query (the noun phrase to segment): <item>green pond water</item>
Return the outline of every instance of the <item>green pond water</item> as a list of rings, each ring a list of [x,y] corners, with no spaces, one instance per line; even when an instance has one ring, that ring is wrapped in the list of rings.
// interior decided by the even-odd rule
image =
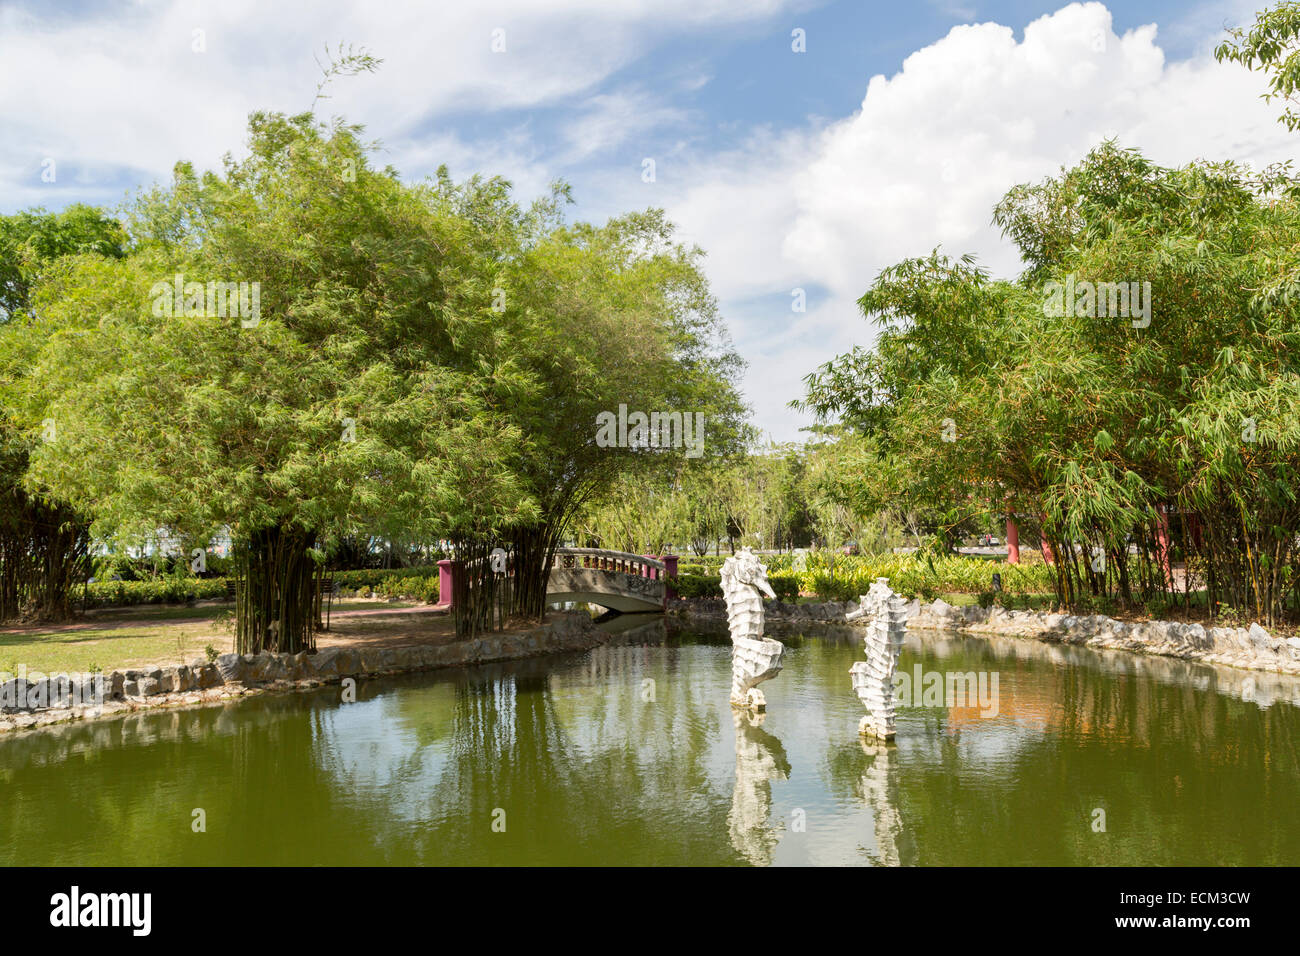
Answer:
[[[1030,642],[910,633],[899,664],[903,671],[997,673],[997,716],[983,716],[976,706],[901,707],[894,746],[865,746],[856,729],[862,712],[847,672],[863,656],[860,639],[846,631],[788,637],[784,672],[764,685],[769,711],[758,727],[735,717],[728,703],[730,647],[725,635],[669,634],[659,621],[586,654],[361,683],[355,703],[340,703],[340,690],[253,698],[221,707],[144,714],[0,738],[0,862],[5,865],[488,864],[1300,864],[1300,683],[1275,676]],[[197,809],[206,815],[206,833],[192,829]]]

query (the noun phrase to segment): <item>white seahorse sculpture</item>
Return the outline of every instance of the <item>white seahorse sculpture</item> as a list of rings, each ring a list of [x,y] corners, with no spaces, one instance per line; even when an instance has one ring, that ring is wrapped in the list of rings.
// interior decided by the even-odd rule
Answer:
[[[765,697],[756,685],[775,676],[780,672],[784,646],[781,642],[763,637],[764,615],[762,595],[775,596],[767,580],[766,569],[749,549],[743,549],[726,560],[721,570],[721,585],[727,605],[728,620],[733,647],[733,676],[730,700],[733,706],[760,712],[766,711]]]
[[[862,735],[888,741],[895,737],[895,721],[894,676],[906,629],[906,605],[902,598],[890,589],[886,578],[877,578],[866,595],[860,595],[858,609],[845,615],[847,620],[852,621],[865,616],[868,620],[864,642],[867,660],[855,663],[850,669],[853,687],[868,712],[860,721],[859,731]]]

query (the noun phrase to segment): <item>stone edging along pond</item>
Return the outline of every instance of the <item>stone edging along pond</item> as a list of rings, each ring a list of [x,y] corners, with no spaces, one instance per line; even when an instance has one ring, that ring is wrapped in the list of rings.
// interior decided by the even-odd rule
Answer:
[[[353,678],[392,675],[592,649],[604,638],[584,612],[553,612],[547,623],[526,632],[487,635],[478,639],[445,644],[366,648],[332,647],[310,654],[221,655],[212,663],[113,672],[95,677],[103,682],[102,704],[69,706],[77,687],[52,687],[54,679],[45,679],[41,706],[5,707],[0,711],[0,733],[155,708],[216,703],[266,691],[307,690]],[[1099,615],[1084,616],[972,606],[956,607],[939,600],[927,605],[914,600],[908,606],[909,627],[1014,637],[1110,649],[1120,649],[1248,669],[1300,675],[1300,638],[1277,638],[1256,623],[1247,628],[1205,627],[1200,624],[1163,621],[1126,622]],[[773,601],[766,605],[767,625],[775,631],[814,624],[853,627],[843,616],[858,606],[852,602],[791,605]],[[726,608],[721,600],[698,599],[672,602],[668,613],[689,622],[726,624]],[[0,686],[0,704],[24,698],[42,683],[15,678]]]
[[[1023,638],[1108,649],[1119,649],[1254,670],[1300,675],[1300,637],[1276,638],[1257,623],[1246,627],[1205,627],[1201,624],[1166,621],[1123,621],[1101,615],[1078,616],[1059,613],[975,606],[955,607],[941,600],[925,605],[914,599],[907,605],[909,627]],[[765,606],[767,625],[776,630],[813,624],[854,625],[844,621],[844,613],[856,609],[858,604],[835,602],[795,605],[769,601]],[[674,602],[668,612],[689,621],[712,623],[726,620],[725,606],[719,600],[699,599]]]
[[[307,690],[353,678],[386,676],[590,649],[603,641],[588,613],[552,611],[546,623],[525,632],[491,634],[472,640],[445,644],[366,648],[334,647],[291,655],[266,652],[255,655],[224,654],[211,663],[120,671],[95,676],[102,681],[102,703],[74,705],[81,688],[49,678],[32,683],[17,677],[0,686],[0,703],[30,699],[30,692],[39,688],[44,706],[4,707],[0,712],[0,733],[79,720],[114,716],[146,709],[216,703],[267,691]],[[93,696],[88,689],[83,699]]]

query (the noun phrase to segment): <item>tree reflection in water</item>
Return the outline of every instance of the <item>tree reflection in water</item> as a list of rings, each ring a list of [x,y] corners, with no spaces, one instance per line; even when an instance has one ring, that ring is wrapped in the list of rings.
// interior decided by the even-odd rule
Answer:
[[[563,665],[547,660],[481,668],[457,676],[450,734],[442,743],[447,754],[429,795],[431,831],[420,835],[432,857],[470,863],[652,864],[733,863],[725,841],[726,805],[715,761],[724,728],[713,685],[727,663],[726,648],[708,649],[719,660],[700,668],[701,648],[666,642],[661,621]],[[492,831],[493,812],[505,811],[505,833]]]
[[[996,717],[969,706],[908,706],[900,711],[897,747],[865,754],[856,730],[861,709],[846,680],[857,642],[834,633],[788,638],[787,666],[764,726],[737,725],[729,704],[730,648],[726,635],[676,634],[640,627],[589,653],[359,683],[356,703],[342,703],[338,686],[299,696],[265,695],[220,707],[142,714],[0,738],[0,863],[157,865],[304,864],[891,864],[914,865],[1276,864],[1300,859],[1300,829],[1291,822],[1300,796],[1300,680],[1277,675],[1044,643],[913,633],[899,667],[1001,674]],[[207,833],[190,830],[195,808],[206,811]],[[1090,826],[1097,807],[1107,810],[1108,831]],[[798,810],[808,827],[779,829]],[[492,831],[495,809],[505,810],[505,832]]]

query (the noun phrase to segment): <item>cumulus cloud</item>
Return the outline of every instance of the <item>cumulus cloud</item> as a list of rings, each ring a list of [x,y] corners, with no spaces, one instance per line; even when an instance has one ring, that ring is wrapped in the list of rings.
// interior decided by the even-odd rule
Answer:
[[[1161,165],[1181,165],[1198,158],[1241,160],[1260,166],[1285,159],[1294,153],[1294,138],[1276,122],[1277,107],[1260,101],[1263,79],[1236,66],[1218,64],[1206,53],[1182,62],[1167,63],[1153,23],[1116,35],[1109,10],[1100,3],[1073,4],[1027,25],[1019,41],[1011,27],[990,23],[956,26],[939,41],[908,56],[897,75],[872,77],[858,112],[829,126],[776,136],[757,134],[739,153],[699,158],[668,206],[689,236],[710,251],[710,269],[751,367],[746,388],[762,425],[789,438],[801,420],[783,405],[802,392],[798,378],[837,352],[870,341],[872,330],[858,315],[854,303],[886,265],[942,247],[949,254],[973,253],[996,274],[1011,277],[1020,269],[1018,254],[990,223],[992,207],[1011,186],[1053,175],[1109,136],[1141,149]],[[791,287],[823,289],[802,315],[789,312]]]
[[[896,73],[871,77],[852,116],[809,119],[796,127],[755,126],[724,150],[705,131],[734,128],[690,99],[716,66],[703,60],[673,81],[637,79],[625,71],[675,38],[721,31],[807,5],[803,0],[629,0],[502,0],[489,4],[438,4],[392,0],[377,8],[365,0],[321,0],[309,8],[251,0],[142,2],[62,16],[16,2],[0,7],[0,194],[8,208],[81,199],[112,203],[131,185],[166,176],[176,158],[210,166],[243,138],[247,112],[255,109],[303,110],[311,103],[318,74],[312,57],[344,37],[385,58],[381,73],[336,83],[324,110],[361,118],[385,145],[384,160],[414,178],[447,161],[456,175],[504,173],[528,197],[576,166],[579,212],[592,217],[650,205],[665,206],[687,240],[699,243],[738,348],[752,363],[745,389],[761,426],[789,439],[804,420],[785,407],[810,369],[872,335],[853,305],[883,267],[942,245],[949,254],[972,252],[999,275],[1016,273],[1017,253],[990,225],[991,208],[1010,186],[1054,174],[1110,135],[1167,165],[1227,157],[1263,165],[1293,154],[1294,140],[1276,121],[1277,105],[1261,102],[1262,77],[1213,60],[1209,52],[1225,18],[1250,19],[1250,0],[1204,6],[1173,26],[1192,58],[1169,62],[1154,23],[1117,34],[1106,6],[1074,3],[1027,25],[964,24],[906,58]],[[40,180],[46,158],[58,162],[57,190]],[[641,181],[641,155],[656,158],[656,182]],[[794,288],[805,290],[807,311],[791,311]],[[506,52],[492,52],[493,30],[498,30]]]
[[[864,263],[881,264],[942,245],[954,252],[974,251],[1004,275],[1016,268],[1015,254],[989,227],[990,208],[1011,185],[1040,179],[1077,160],[1104,138],[1115,137],[1165,164],[1181,164],[1198,157],[1247,159],[1259,163],[1286,157],[1291,139],[1276,122],[1276,109],[1260,102],[1261,80],[1243,70],[1206,59],[1167,65],[1153,24],[1116,36],[1109,11],[1099,3],[1073,4],[1028,25],[1018,43],[1011,28],[994,24],[955,27],[943,40],[910,56],[894,78],[873,77],[858,114],[826,131],[816,145],[817,155],[795,178],[799,219],[785,237],[783,254],[838,290],[862,292]]]

